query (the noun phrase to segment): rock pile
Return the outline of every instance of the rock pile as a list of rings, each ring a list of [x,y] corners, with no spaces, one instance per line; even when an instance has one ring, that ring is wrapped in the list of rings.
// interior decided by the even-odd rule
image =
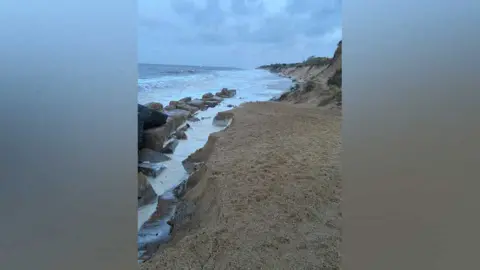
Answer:
[[[215,95],[219,97],[226,98],[230,98],[235,96],[236,94],[236,90],[234,89],[228,90],[230,89],[225,88],[224,87],[221,91],[216,93]]]
[[[139,200],[139,206],[151,200],[153,191],[146,180],[146,176],[156,177],[165,168],[161,166],[161,162],[170,159],[164,154],[172,154],[178,144],[178,140],[187,140],[186,130],[190,127],[186,120],[191,122],[200,121],[195,115],[200,111],[215,107],[221,103],[226,98],[233,98],[236,94],[236,90],[224,88],[215,94],[211,93],[206,93],[199,99],[192,99],[192,97],[186,97],[176,101],[172,101],[166,106],[158,102],[153,102],[143,105],[138,104],[138,119],[139,181],[139,188],[138,192]]]

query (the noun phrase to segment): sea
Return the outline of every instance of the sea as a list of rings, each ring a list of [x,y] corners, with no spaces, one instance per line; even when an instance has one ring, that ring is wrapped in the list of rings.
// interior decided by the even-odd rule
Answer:
[[[220,105],[200,112],[196,115],[200,121],[187,123],[191,126],[186,132],[188,140],[180,140],[173,154],[167,154],[172,159],[163,163],[167,167],[157,178],[147,177],[159,199],[138,209],[138,229],[137,239],[139,262],[148,254],[146,247],[148,245],[163,243],[169,240],[170,227],[167,222],[175,212],[175,205],[169,206],[168,211],[160,216],[154,214],[158,203],[167,202],[173,198],[173,189],[181,184],[188,176],[182,163],[189,155],[205,145],[211,133],[221,131],[224,127],[213,126],[212,119],[218,112],[231,109],[229,105],[238,106],[245,102],[254,101],[266,101],[278,96],[291,86],[292,81],[264,70],[217,67],[189,66],[148,64],[138,64],[138,104],[144,104],[155,101],[165,105],[174,100],[178,100],[185,97],[200,98],[204,94],[210,92],[214,94],[224,88],[237,89],[237,96],[224,100]]]
[[[172,100],[177,100],[187,96],[194,98],[199,98],[204,94],[208,92],[214,93],[220,91],[223,87],[237,89],[237,95],[236,99],[240,98],[245,101],[259,101],[268,100],[280,94],[287,89],[292,84],[289,79],[283,78],[264,70],[231,68],[227,67],[219,67],[168,65],[149,64],[139,64],[138,69],[138,100],[140,104],[143,104],[154,101],[165,104]]]

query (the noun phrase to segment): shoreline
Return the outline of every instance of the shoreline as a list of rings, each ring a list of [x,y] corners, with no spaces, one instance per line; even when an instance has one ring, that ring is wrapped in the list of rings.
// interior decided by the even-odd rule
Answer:
[[[226,89],[222,99],[215,98],[222,95],[220,91],[214,96],[208,92],[203,98],[205,103],[212,99],[218,101],[212,106],[191,110],[189,115],[179,120],[171,120],[173,124],[144,131],[144,133],[152,133],[161,134],[161,136],[153,136],[149,134],[147,138],[147,149],[150,157],[154,152],[157,156],[172,140],[175,140],[176,134],[180,131],[189,135],[179,142],[189,145],[179,151],[176,145],[171,152],[159,163],[166,166],[156,177],[148,177],[150,185],[156,197],[150,204],[140,204],[137,210],[139,214],[138,237],[137,236],[138,258],[140,263],[150,258],[160,246],[168,242],[171,238],[172,229],[174,225],[178,205],[181,205],[181,198],[186,189],[190,187],[195,174],[187,169],[186,160],[193,154],[206,146],[212,133],[224,129],[225,125],[220,124],[213,120],[217,114],[236,106],[228,104],[228,100],[236,96],[236,90],[227,95]],[[167,112],[182,110],[178,108],[169,108],[169,111],[164,110],[163,105],[153,102],[145,105]],[[171,101],[167,107],[180,106],[189,110],[188,105],[181,104],[177,101]],[[207,142],[195,148],[195,144],[201,144],[204,135]],[[207,115],[201,117],[202,113]],[[158,187],[158,182],[162,183]],[[139,217],[141,212],[143,217]]]

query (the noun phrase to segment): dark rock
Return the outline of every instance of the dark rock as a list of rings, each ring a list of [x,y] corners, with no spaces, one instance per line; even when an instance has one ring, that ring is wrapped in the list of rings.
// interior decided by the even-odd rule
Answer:
[[[171,111],[176,109],[177,108],[169,105],[168,105],[164,107],[164,110],[167,111]]]
[[[177,139],[171,139],[167,144],[162,150],[162,153],[169,154],[173,154],[177,146],[178,146],[179,142]]]
[[[223,101],[225,99],[221,97],[215,95],[215,96],[212,97],[208,99],[205,99],[205,101],[214,101],[219,103]]]
[[[149,129],[162,126],[166,123],[168,117],[169,116],[165,114],[151,109],[145,106],[138,104],[138,120],[139,124],[141,122],[143,126],[143,130]]]
[[[166,168],[164,164],[158,163],[143,162],[138,165],[138,167],[139,171],[145,175],[150,176],[155,178],[156,177]]]
[[[163,111],[163,105],[161,103],[157,102],[151,102],[145,105],[145,106],[153,110],[158,111]]]
[[[235,107],[235,105],[229,104],[228,103],[227,107],[231,108]]]
[[[168,106],[176,108],[176,105],[180,102],[176,101],[170,101]]]
[[[180,109],[173,109],[175,110],[170,110],[165,112],[168,116],[172,118],[179,117],[183,119],[184,120],[191,116],[193,114],[189,111]]]
[[[216,93],[215,95],[223,98],[230,98],[235,96],[236,94],[236,90],[234,89],[228,90],[230,89],[225,88],[224,87],[221,91]]]
[[[182,110],[175,110],[166,112],[169,116],[165,125],[153,129],[145,130],[143,135],[144,139],[144,147],[157,151],[161,151],[164,147],[165,143],[176,130],[184,124],[190,114],[190,112]]]
[[[193,114],[199,111],[199,108],[194,106],[192,106],[182,102],[178,102],[180,103],[177,103],[176,108],[179,109],[188,111],[192,114]]]
[[[206,108],[205,101],[204,101],[200,99],[195,99],[188,102],[188,105],[196,107],[200,109],[201,110],[205,109]]]
[[[145,139],[144,130],[163,126],[166,122],[168,118],[168,115],[158,111],[153,110],[145,106],[138,104],[137,112],[138,116],[138,132],[137,136],[138,144],[138,149],[144,148],[145,143]]]
[[[138,155],[138,159],[140,163],[144,162],[148,162],[155,163],[167,161],[172,159],[171,158],[162,153],[149,149],[145,148],[144,148],[140,150]]]
[[[137,194],[138,203],[138,207],[140,207],[150,203],[154,201],[157,196],[157,195],[148,181],[147,177],[143,174],[142,173],[138,173],[138,183],[137,181],[138,187]]]
[[[144,147],[144,133],[143,135],[144,128],[144,123],[139,118],[138,123],[138,149],[140,149]]]
[[[216,126],[227,127],[230,122],[230,121],[233,117],[233,113],[232,115],[231,111],[223,111],[223,112],[216,113],[218,114],[214,117],[212,124]]]
[[[180,98],[179,102],[187,103],[191,101],[193,99],[190,97],[186,97],[181,99]]]
[[[215,96],[211,93],[207,93],[203,95],[202,98],[203,100],[207,100]]]
[[[209,119],[213,117],[201,117],[201,120]]]
[[[221,102],[212,100],[209,100],[205,101],[205,103],[206,107],[211,108],[213,108],[217,106],[217,105]]]

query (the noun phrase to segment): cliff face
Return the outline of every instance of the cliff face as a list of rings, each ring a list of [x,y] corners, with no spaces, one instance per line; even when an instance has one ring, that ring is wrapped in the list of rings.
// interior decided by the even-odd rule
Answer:
[[[340,41],[335,52],[331,63],[325,70],[323,76],[327,77],[331,83],[329,83],[329,85],[333,84],[336,85],[341,88],[341,84],[342,62],[342,41]]]
[[[259,68],[269,70],[269,71],[292,79],[294,84],[289,91],[284,93],[277,101],[281,101],[295,103],[312,103],[321,106],[329,104],[334,104],[341,105],[342,55],[342,41],[340,41],[332,58],[311,58],[303,63],[287,64],[280,64],[266,65]]]

